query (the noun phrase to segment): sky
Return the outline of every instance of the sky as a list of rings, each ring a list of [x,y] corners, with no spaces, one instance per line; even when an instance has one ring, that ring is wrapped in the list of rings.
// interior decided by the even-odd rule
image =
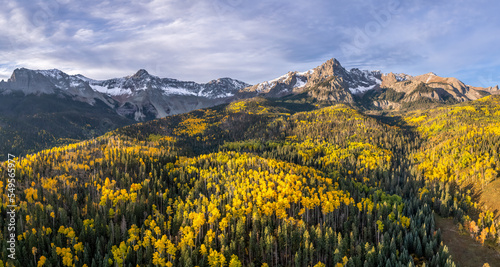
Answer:
[[[8,79],[15,68],[50,69],[57,68],[69,74],[81,74],[94,79],[106,79],[131,75],[141,68],[156,76],[203,82],[223,77],[230,77],[252,84],[272,79],[291,71],[303,71],[316,67],[332,57],[338,59],[344,67],[365,69],[416,75],[433,72],[440,76],[457,78],[470,85],[487,87],[500,84],[500,3],[496,1],[386,0],[269,0],[265,1],[231,0],[137,0],[133,1],[113,0],[104,1],[48,0],[0,0],[0,79]]]

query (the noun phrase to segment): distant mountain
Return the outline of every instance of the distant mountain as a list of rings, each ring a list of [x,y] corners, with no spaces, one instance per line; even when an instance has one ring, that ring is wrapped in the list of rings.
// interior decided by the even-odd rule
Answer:
[[[470,86],[465,84],[456,78],[446,78],[438,76],[431,72],[429,73],[413,77],[405,74],[397,76],[391,73],[383,76],[383,80],[382,87],[387,88],[391,88],[398,92],[412,93],[419,88],[417,87],[424,85],[429,88],[431,88],[432,93],[426,97],[442,100],[447,97],[452,97],[460,102],[476,100],[486,95],[499,93],[498,85],[493,87],[486,87],[488,88]],[[413,98],[406,98],[407,101],[411,101]],[[434,91],[435,95],[431,95]]]
[[[202,84],[167,78],[161,78],[151,75],[147,71],[142,69],[133,75],[125,77],[106,80],[94,80],[81,75],[69,75],[57,69],[47,70],[31,70],[23,68],[15,70],[8,82],[0,82],[0,92],[4,95],[18,91],[22,92],[26,95],[33,94],[63,95],[68,96],[77,101],[85,102],[93,106],[98,99],[103,102],[123,117],[141,121],[187,112],[195,109],[207,107],[231,101],[239,89],[250,86],[243,82],[229,78],[222,78]]]
[[[312,100],[313,101],[323,101],[341,103],[348,103],[370,109],[399,109],[420,106],[418,105],[433,103],[438,104],[455,103],[479,99],[484,96],[494,94],[500,94],[498,86],[485,88],[466,85],[462,82],[455,78],[442,78],[433,73],[415,76],[404,74],[383,74],[379,71],[360,70],[355,68],[348,71],[335,59],[331,59],[321,65],[306,72],[291,72],[272,80],[259,83],[241,90],[240,92],[269,98],[292,97]]]
[[[234,100],[239,89],[250,86],[243,82],[228,78],[222,78],[202,84],[154,76],[142,69],[130,76],[99,81],[80,75],[69,75],[57,69],[47,70],[32,70],[22,68],[14,70],[9,80],[0,82],[0,143],[1,155],[8,153],[22,153],[35,152],[45,148],[94,137],[119,127],[137,122],[150,120],[230,102]]]
[[[382,75],[382,82],[379,89],[368,92],[362,96],[361,102],[369,109],[402,109],[427,107],[438,104],[451,104],[475,100],[488,95],[500,94],[498,86],[484,88],[467,85],[455,78],[447,78],[438,76],[431,72],[426,74],[415,76],[404,74],[397,74],[391,73]]]
[[[384,74],[380,71],[360,70],[356,68],[347,71],[338,60],[332,58],[316,68],[303,72],[293,71],[272,80],[262,82],[252,86],[243,82],[229,78],[222,78],[205,83],[198,83],[154,76],[142,69],[129,76],[104,80],[94,80],[81,75],[69,75],[57,69],[47,70],[30,70],[23,68],[15,70],[7,82],[0,82],[0,93],[4,95],[18,91],[27,95],[32,94],[63,95],[77,101],[95,105],[96,101],[101,101],[120,116],[137,121],[145,121],[230,102],[239,99],[260,96],[271,98],[293,97],[310,101],[321,101],[331,103],[348,103],[370,109],[399,109],[414,106],[419,103],[454,103],[478,99],[487,95],[500,93],[498,86],[485,88],[466,85],[457,79],[440,77],[433,73],[429,73],[417,76],[390,73]]]

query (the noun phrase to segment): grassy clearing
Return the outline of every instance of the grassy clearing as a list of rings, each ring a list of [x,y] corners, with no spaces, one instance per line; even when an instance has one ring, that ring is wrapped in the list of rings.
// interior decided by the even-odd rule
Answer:
[[[485,186],[480,195],[480,203],[482,203],[491,211],[495,214],[495,218],[498,219],[500,218],[500,203],[499,199],[500,195],[500,179],[498,179]]]
[[[453,260],[462,267],[482,267],[484,263],[488,263],[492,267],[496,266],[500,267],[500,253],[490,248],[483,246],[474,240],[469,236],[460,234],[457,226],[453,223],[453,219],[443,218],[437,215],[435,217],[436,226],[441,229],[443,242],[448,247]]]

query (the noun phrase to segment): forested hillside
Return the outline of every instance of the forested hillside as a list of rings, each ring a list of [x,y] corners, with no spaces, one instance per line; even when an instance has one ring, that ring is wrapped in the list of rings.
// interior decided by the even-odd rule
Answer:
[[[487,243],[491,246],[495,244],[499,223],[498,218],[500,207],[500,183],[499,179],[500,169],[500,97],[487,97],[470,103],[424,111],[416,111],[406,117],[405,121],[416,128],[426,141],[419,152],[413,155],[412,160],[416,166],[420,175],[426,178],[426,189],[430,190],[434,209],[439,211],[442,216],[454,216],[460,223],[459,227],[465,230],[480,243]],[[465,201],[461,206],[459,201]]]
[[[25,95],[21,93],[13,93],[11,94],[3,94],[0,100],[0,156],[2,160],[7,158],[7,154],[24,155],[33,153],[56,146],[66,145],[99,136],[109,131],[136,122],[120,116],[103,102],[98,99],[93,106],[61,95],[57,96],[42,95]]]
[[[451,216],[479,241],[494,246],[499,240],[494,220],[497,198],[484,198],[488,189],[498,181],[499,125],[499,98],[490,97],[480,101],[426,111],[414,111],[404,115],[399,123],[391,126],[343,104],[324,107],[256,98],[125,127],[88,141],[42,151],[16,160],[16,260],[9,260],[6,248],[7,220],[0,220],[2,264],[8,266],[339,266],[456,266],[447,248],[442,242],[441,231],[435,227],[434,215]],[[2,217],[6,219],[8,210],[7,185],[5,180],[0,185],[3,198]],[[8,161],[2,164],[2,177],[8,177]]]

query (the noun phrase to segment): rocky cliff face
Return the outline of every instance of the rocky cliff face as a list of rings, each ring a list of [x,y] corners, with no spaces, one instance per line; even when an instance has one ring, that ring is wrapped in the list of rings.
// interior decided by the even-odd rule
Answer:
[[[380,71],[373,71],[361,70],[354,68],[348,71],[335,59],[331,59],[317,67],[309,74],[308,79],[309,86],[313,86],[324,81],[324,80],[334,76],[342,79],[342,86],[353,94],[362,94],[368,90],[375,89],[381,82],[381,75]]]
[[[342,77],[335,76],[331,76],[318,83],[314,84],[307,90],[307,94],[313,98],[320,101],[338,102],[345,103],[353,103],[354,99],[352,95],[346,88],[346,83]]]
[[[18,90],[25,92],[26,94],[30,94],[41,93],[50,94],[54,93],[54,87],[47,77],[39,73],[30,71],[26,69],[16,69],[7,83],[2,82],[2,87],[9,89],[13,91]]]

